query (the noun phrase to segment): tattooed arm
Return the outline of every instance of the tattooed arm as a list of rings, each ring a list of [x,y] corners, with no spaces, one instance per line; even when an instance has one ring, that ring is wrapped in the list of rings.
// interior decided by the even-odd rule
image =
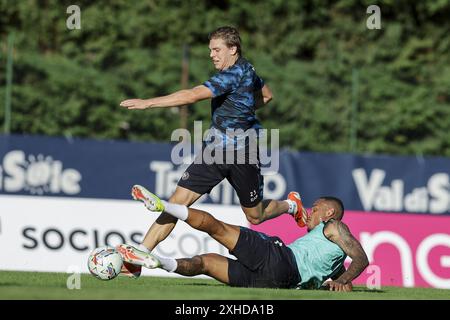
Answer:
[[[338,279],[346,270],[345,266],[343,264],[342,266],[335,275],[332,276],[331,279],[334,280]]]
[[[337,244],[352,260],[352,261],[347,270],[340,275],[337,279],[329,283],[330,290],[335,291],[351,291],[351,281],[360,275],[369,264],[367,256],[358,240],[352,235],[348,227],[340,221],[336,220],[332,220],[325,226],[324,233],[327,238]]]

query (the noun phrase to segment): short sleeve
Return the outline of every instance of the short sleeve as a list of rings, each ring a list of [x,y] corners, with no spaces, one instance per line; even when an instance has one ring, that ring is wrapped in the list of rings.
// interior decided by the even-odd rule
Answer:
[[[256,75],[255,84],[255,89],[258,90],[262,89],[264,87],[264,83],[265,84],[263,79]]]
[[[203,83],[203,85],[210,89],[213,93],[213,97],[217,97],[230,92],[237,88],[239,84],[241,77],[241,72],[236,68],[232,68],[220,72],[211,77],[211,78]]]

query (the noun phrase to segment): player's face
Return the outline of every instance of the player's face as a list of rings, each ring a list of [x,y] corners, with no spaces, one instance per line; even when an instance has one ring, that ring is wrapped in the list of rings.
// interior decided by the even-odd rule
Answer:
[[[210,57],[214,65],[215,69],[221,71],[227,68],[233,64],[236,54],[236,47],[228,48],[224,40],[219,38],[215,39],[211,39],[209,45],[210,53]]]
[[[328,209],[328,207],[324,201],[319,199],[320,200],[315,201],[309,215],[308,216],[306,222],[307,230],[309,231],[313,229],[319,224],[326,219],[326,212]]]

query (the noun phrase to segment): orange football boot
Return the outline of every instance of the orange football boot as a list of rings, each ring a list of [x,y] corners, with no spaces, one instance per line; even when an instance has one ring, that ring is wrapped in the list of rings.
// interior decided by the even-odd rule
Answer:
[[[299,227],[305,227],[306,225],[307,213],[303,206],[302,200],[298,192],[290,192],[288,195],[288,199],[294,201],[297,205],[297,210],[293,215],[294,218],[296,222]]]

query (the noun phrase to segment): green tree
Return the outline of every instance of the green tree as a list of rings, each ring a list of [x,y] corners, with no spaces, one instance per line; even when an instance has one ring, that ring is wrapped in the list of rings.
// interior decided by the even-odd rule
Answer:
[[[352,70],[359,70],[356,152],[367,153],[450,155],[450,21],[450,2],[443,0],[421,2],[405,1],[380,1],[382,30],[366,29],[367,9],[372,1],[343,0],[335,1],[318,0],[214,1],[86,1],[77,1],[81,11],[81,30],[68,30],[66,25],[68,1],[0,0],[0,41],[0,101],[4,101],[6,37],[11,31],[15,34],[14,71],[11,129],[13,133],[77,136],[104,139],[125,139],[147,141],[169,141],[171,132],[179,126],[178,109],[138,111],[121,110],[119,101],[128,98],[161,95],[180,89],[182,46],[187,43],[190,48],[190,86],[200,84],[214,73],[208,54],[207,33],[219,26],[229,24],[239,28],[243,42],[244,55],[253,63],[258,72],[273,89],[275,100],[257,112],[265,128],[280,128],[281,145],[289,149],[328,152],[350,152],[350,139],[352,95]],[[209,102],[204,101],[189,107],[191,124],[196,120],[203,120],[209,126],[210,111]],[[0,108],[0,119],[3,123],[3,108]]]

